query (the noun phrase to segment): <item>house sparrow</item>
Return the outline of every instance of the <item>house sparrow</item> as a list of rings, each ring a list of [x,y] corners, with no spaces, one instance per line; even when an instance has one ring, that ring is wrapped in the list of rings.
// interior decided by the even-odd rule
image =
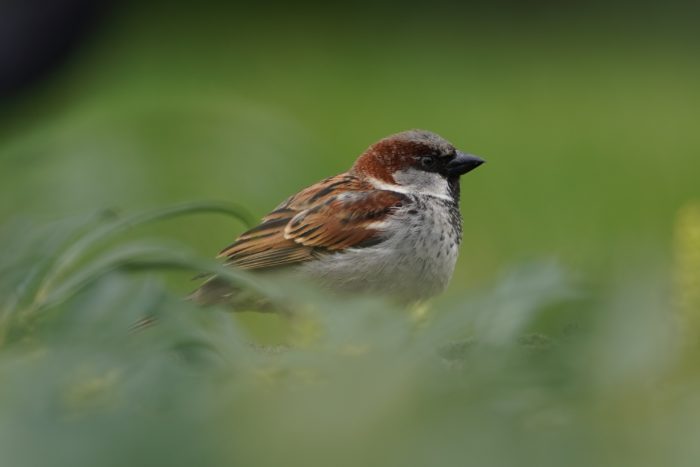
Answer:
[[[410,130],[387,137],[370,146],[355,162],[349,171],[323,180],[290,197],[265,217],[259,225],[242,234],[218,255],[231,265],[248,271],[263,271],[291,268],[333,290],[344,292],[362,292],[392,296],[407,301],[425,299],[443,291],[452,276],[462,235],[462,221],[459,209],[460,177],[485,162],[478,157],[458,151],[442,137],[424,130]],[[198,289],[191,297],[203,304],[226,301],[234,293],[230,287],[214,278]]]

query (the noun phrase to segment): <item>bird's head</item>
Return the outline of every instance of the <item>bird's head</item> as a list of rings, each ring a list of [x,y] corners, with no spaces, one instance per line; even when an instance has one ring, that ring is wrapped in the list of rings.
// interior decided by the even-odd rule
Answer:
[[[366,178],[377,187],[415,194],[426,194],[446,198],[457,198],[459,190],[459,177],[484,163],[484,160],[476,156],[459,151],[450,143],[435,133],[423,130],[409,130],[389,136],[373,144],[357,159],[351,171],[357,175]]]

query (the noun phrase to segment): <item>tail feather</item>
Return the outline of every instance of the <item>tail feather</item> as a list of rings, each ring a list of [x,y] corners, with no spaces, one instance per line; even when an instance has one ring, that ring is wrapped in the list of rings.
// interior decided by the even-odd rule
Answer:
[[[269,299],[254,291],[237,287],[213,275],[198,288],[188,295],[186,299],[194,302],[202,306],[207,306],[222,305],[228,307],[233,311],[279,312],[279,307],[274,306]]]

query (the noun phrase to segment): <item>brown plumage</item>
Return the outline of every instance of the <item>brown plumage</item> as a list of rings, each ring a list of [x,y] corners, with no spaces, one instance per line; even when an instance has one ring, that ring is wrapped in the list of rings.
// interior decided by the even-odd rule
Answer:
[[[231,266],[257,272],[291,267],[309,279],[340,292],[381,293],[407,300],[422,299],[436,294],[446,286],[453,272],[461,236],[461,219],[458,207],[460,176],[484,163],[478,157],[458,151],[453,145],[436,134],[422,130],[410,130],[381,139],[363,152],[348,171],[321,181],[292,196],[263,218],[259,225],[245,232],[218,254]],[[260,309],[261,297],[246,298],[246,294],[214,276],[192,294],[191,298],[203,304],[227,303],[238,309]]]
[[[380,232],[372,227],[373,223],[379,222],[402,204],[405,196],[397,192],[378,190],[367,182],[347,174],[328,178],[288,199],[263,219],[260,225],[244,233],[232,244],[221,251],[218,256],[227,258],[227,263],[243,269],[267,269],[302,262],[314,258],[317,253],[336,251],[352,247],[368,246]]]

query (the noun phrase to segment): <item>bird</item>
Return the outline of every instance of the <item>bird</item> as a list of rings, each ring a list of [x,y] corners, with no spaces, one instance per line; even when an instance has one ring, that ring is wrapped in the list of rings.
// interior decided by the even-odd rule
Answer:
[[[459,208],[460,177],[483,164],[482,158],[458,150],[444,138],[430,131],[414,129],[385,137],[368,147],[356,160],[348,171],[322,180],[289,197],[263,218],[258,225],[244,232],[218,254],[227,265],[257,274],[272,271],[289,270],[339,294],[370,294],[391,297],[404,302],[416,302],[435,296],[445,289],[453,274],[462,237],[462,219]],[[237,289],[213,276],[189,297],[203,305],[230,302]]]

